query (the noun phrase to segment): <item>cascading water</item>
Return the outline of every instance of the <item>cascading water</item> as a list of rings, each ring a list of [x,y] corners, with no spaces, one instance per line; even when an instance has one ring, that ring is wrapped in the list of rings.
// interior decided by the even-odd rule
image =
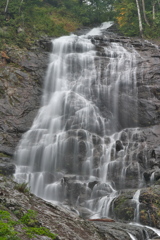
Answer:
[[[135,193],[133,197],[133,201],[136,203],[136,207],[134,215],[134,220],[135,222],[139,222],[139,210],[140,204],[139,199],[140,193],[140,189],[138,189]]]
[[[75,205],[77,208],[80,206],[88,209],[92,218],[108,217],[111,213],[113,199],[118,196],[119,190],[130,187],[130,183],[126,181],[130,168],[136,169],[136,176],[138,180],[136,187],[141,187],[143,184],[143,177],[138,162],[134,161],[136,153],[135,149],[142,148],[143,143],[137,143],[138,134],[136,133],[136,129],[124,129],[137,126],[137,93],[136,80],[137,58],[136,53],[131,46],[128,50],[118,43],[110,43],[106,36],[106,45],[99,49],[98,44],[100,37],[91,37],[89,32],[87,35],[80,36],[72,35],[59,38],[52,41],[53,45],[53,50],[50,56],[50,63],[48,67],[45,83],[42,105],[37,116],[34,121],[30,130],[24,134],[15,154],[15,158],[17,162],[17,168],[15,176],[18,182],[29,182],[32,192],[41,197],[49,201],[56,201]]]
[[[133,240],[137,240],[132,234],[128,233],[131,239]]]

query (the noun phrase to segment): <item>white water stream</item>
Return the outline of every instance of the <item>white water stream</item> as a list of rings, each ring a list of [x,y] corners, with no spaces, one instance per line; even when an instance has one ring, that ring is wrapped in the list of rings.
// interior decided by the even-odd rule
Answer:
[[[134,214],[134,221],[138,223],[139,223],[139,210],[140,204],[139,199],[140,193],[140,189],[138,189],[135,193],[133,197],[133,200],[136,204],[136,206]]]
[[[137,240],[137,238],[132,235],[133,234],[128,233],[131,239],[132,240]]]
[[[104,30],[105,30],[112,26],[113,24],[113,22],[111,21],[109,22],[105,22],[99,27],[94,28],[86,34],[88,35],[86,36],[90,36],[101,35],[103,31]]]

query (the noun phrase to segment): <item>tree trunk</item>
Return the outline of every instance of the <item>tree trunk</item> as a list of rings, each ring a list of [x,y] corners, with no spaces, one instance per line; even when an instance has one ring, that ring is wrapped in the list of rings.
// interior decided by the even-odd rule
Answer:
[[[150,26],[150,25],[147,19],[146,15],[145,4],[144,0],[142,0],[142,4],[143,10],[144,19],[147,25]]]
[[[5,13],[6,13],[8,8],[9,0],[7,0],[5,8]]]
[[[143,37],[143,33],[142,20],[141,15],[140,8],[138,0],[136,0],[137,10],[138,14],[139,28],[141,37]]]
[[[153,2],[152,10],[153,14],[153,20],[155,20],[155,2]]]

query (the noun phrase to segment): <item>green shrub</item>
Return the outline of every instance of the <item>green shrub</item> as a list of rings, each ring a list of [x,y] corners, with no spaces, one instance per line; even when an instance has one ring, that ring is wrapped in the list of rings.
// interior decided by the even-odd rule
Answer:
[[[24,183],[18,184],[15,185],[15,189],[19,191],[20,192],[25,193],[29,193],[30,192],[30,188],[28,187],[28,183],[22,182]]]

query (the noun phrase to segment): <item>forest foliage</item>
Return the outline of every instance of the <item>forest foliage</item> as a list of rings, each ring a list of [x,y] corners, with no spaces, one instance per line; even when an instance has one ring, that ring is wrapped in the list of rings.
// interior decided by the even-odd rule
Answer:
[[[147,38],[156,38],[160,37],[160,0],[116,0],[114,4],[115,12],[115,19],[121,32],[129,36],[139,36],[139,35],[143,36]]]
[[[115,21],[120,31],[124,34],[130,36],[135,36],[142,35],[149,38],[158,38],[160,34],[160,0],[0,0],[0,47],[5,44],[15,44],[21,47],[32,43],[35,39],[46,35],[56,37],[75,31],[76,28],[86,25],[95,25],[105,21]]]
[[[79,26],[86,25],[97,24],[105,21],[110,20],[111,8],[108,4],[111,0],[93,0],[89,1],[81,0],[0,0],[0,45],[16,43],[18,46],[23,47],[28,44],[31,44],[35,39],[46,35],[56,37],[66,34],[76,30]]]

